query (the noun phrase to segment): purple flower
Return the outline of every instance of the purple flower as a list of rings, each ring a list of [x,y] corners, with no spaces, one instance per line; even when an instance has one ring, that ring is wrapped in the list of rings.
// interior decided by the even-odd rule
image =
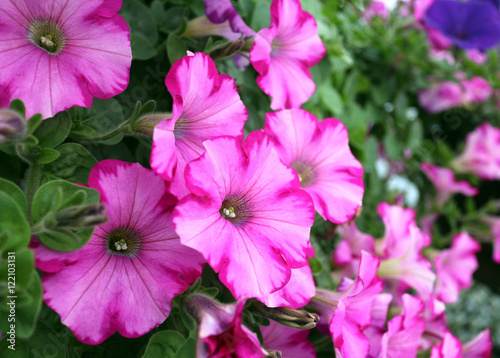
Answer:
[[[425,23],[439,31],[447,37],[459,47],[469,49],[479,49],[484,50],[494,47],[500,39],[500,14],[497,8],[489,1],[473,1],[463,2],[451,0],[436,0],[428,9],[424,16]]]

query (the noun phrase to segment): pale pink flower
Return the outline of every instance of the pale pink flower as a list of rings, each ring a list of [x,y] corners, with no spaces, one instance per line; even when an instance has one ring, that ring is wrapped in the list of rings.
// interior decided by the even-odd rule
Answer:
[[[61,316],[62,323],[68,326],[79,340],[87,344],[99,344],[117,331],[122,335],[129,338],[141,336],[164,321],[169,314],[173,297],[188,288],[190,283],[200,277],[204,260],[197,252],[181,244],[172,224],[172,197],[166,190],[163,179],[150,170],[144,168],[139,165],[113,160],[106,160],[98,163],[91,171],[88,182],[90,187],[98,190],[109,221],[95,228],[93,235],[85,246],[74,252],[60,252],[51,250],[40,244],[35,249],[37,267],[45,271],[42,277],[44,291],[43,300]]]
[[[487,59],[487,55],[480,51],[476,49],[470,49],[466,50],[466,57],[470,60],[477,64],[481,64],[480,65],[485,63]]]
[[[371,236],[360,231],[357,227],[354,221],[338,227],[341,239],[334,252],[332,258],[334,263],[341,268],[340,273],[342,276],[349,277],[356,276],[359,265],[359,261],[361,257],[361,253],[363,250],[371,254],[375,254],[375,239]]]
[[[313,344],[307,340],[310,330],[306,330],[293,328],[282,325],[270,319],[270,325],[260,327],[262,334],[264,346],[267,350],[277,351],[281,352],[281,358],[316,358],[316,352]]]
[[[422,300],[408,294],[403,294],[403,313],[395,317],[388,322],[388,331],[383,335],[381,345],[380,358],[395,358],[416,357],[418,349],[420,345],[420,339],[425,328],[425,321],[422,316],[425,309],[425,306]]]
[[[0,10],[0,31],[2,35],[0,42],[0,107],[6,107],[13,98],[20,98],[24,102],[28,118],[36,113],[42,113],[44,119],[52,116],[73,106],[91,107],[94,97],[108,99],[124,91],[129,81],[129,72],[132,58],[131,53],[129,29],[125,20],[117,13],[121,6],[122,1],[73,0],[63,1],[50,0],[42,1],[11,0],[3,1]]]
[[[435,0],[415,0],[413,1],[414,15],[415,19],[419,22],[421,22],[423,17],[427,10],[434,1]]]
[[[482,218],[482,221],[486,223],[490,228],[491,233],[493,237],[492,241],[493,247],[493,261],[497,263],[500,263],[500,217],[497,217],[487,216]]]
[[[491,357],[492,351],[492,343],[489,330],[484,330],[475,339],[463,345],[461,341],[450,333],[446,333],[442,342],[432,348],[431,354],[431,358],[487,358]]]
[[[362,15],[363,20],[369,23],[373,17],[377,16],[383,19],[388,19],[390,15],[389,11],[383,1],[379,1],[375,0],[376,1],[371,1],[367,8],[365,10]]]
[[[481,179],[490,180],[496,180],[500,179],[500,129],[491,125],[486,121],[473,131],[467,135],[465,149],[463,153],[452,162],[452,166],[456,171],[477,174]]]
[[[155,127],[153,138],[153,146],[151,156],[151,167],[166,180],[174,181],[171,185],[170,189],[173,194],[180,198],[189,193],[185,186],[184,179],[184,171],[188,162],[199,157],[204,152],[203,141],[225,135],[232,136],[242,136],[244,124],[248,116],[247,111],[238,94],[234,81],[230,76],[219,73],[212,59],[203,53],[198,53],[191,55],[185,56],[174,63],[165,80],[166,85],[173,98],[173,110],[171,118],[167,118]]]
[[[369,340],[362,332],[371,324],[371,311],[373,303],[377,296],[382,290],[382,283],[376,274],[377,268],[379,264],[379,260],[366,252],[362,252],[358,274],[354,281],[348,278],[343,279],[338,288],[338,292],[334,292],[318,288],[315,297],[313,297],[309,305],[319,311],[324,319],[329,323],[329,330],[332,336],[334,343],[334,347],[338,349],[342,355],[347,358],[356,357],[366,357],[369,351]]]
[[[392,206],[386,203],[380,203],[377,210],[384,222],[386,229],[385,235],[381,241],[376,242],[376,251],[381,258],[380,267],[377,274],[389,285],[390,285],[396,294],[406,291],[407,288],[411,287],[415,289],[421,297],[428,297],[433,289],[434,282],[436,277],[431,268],[430,262],[422,256],[421,252],[424,247],[430,245],[430,237],[417,227],[415,220],[415,211],[411,209],[405,209],[398,206]]]
[[[465,232],[461,232],[453,237],[452,244],[450,248],[440,252],[434,260],[434,264],[437,275],[435,290],[436,298],[446,303],[452,303],[457,301],[459,294],[462,289],[470,287],[473,273],[477,269],[478,265],[476,253],[480,251],[481,247],[476,241]]]
[[[469,80],[465,80],[461,81],[461,85],[465,88],[463,101],[467,103],[481,103],[485,101],[490,98],[493,93],[493,89],[487,80],[481,77],[475,76]]]
[[[320,122],[313,114],[301,109],[290,109],[266,114],[266,119],[264,131],[273,138],[280,159],[298,173],[301,183],[301,188],[311,195],[316,210],[322,217],[335,223],[344,223],[352,218],[362,203],[364,189],[362,164],[352,155],[349,146],[349,136],[344,124],[334,118],[327,118]]]
[[[451,65],[455,64],[455,60],[453,55],[450,51],[446,50],[440,50],[433,48],[431,48],[429,54],[432,57],[438,60],[444,61]]]
[[[200,158],[188,163],[185,174],[187,187],[192,193],[180,201],[174,212],[174,223],[182,243],[201,252],[208,262],[237,299],[244,297],[264,297],[284,287],[290,280],[291,270],[307,266],[309,257],[314,256],[314,251],[309,241],[310,228],[314,220],[314,207],[309,195],[300,189],[300,184],[297,174],[281,162],[274,149],[270,138],[262,132],[256,131],[249,134],[245,141],[232,137],[221,137],[204,142],[206,151]]]
[[[261,347],[258,337],[246,327],[242,324],[242,314],[246,300],[242,299],[232,304],[221,304],[206,296],[199,294],[192,294],[187,297],[184,302],[187,311],[195,318],[198,323],[198,336],[196,350],[196,358],[222,358],[226,357],[243,358],[262,358],[267,356],[268,352]]]
[[[478,189],[474,188],[466,181],[457,181],[452,170],[448,168],[442,168],[425,162],[421,164],[421,169],[432,182],[436,188],[438,194],[436,200],[436,204],[441,207],[450,197],[453,193],[460,193],[466,196],[473,196],[479,193]]]
[[[419,91],[418,98],[420,104],[428,113],[437,113],[453,107],[461,106],[463,97],[463,91],[461,86],[457,83],[449,81],[439,83],[435,84],[429,89]]]
[[[374,358],[378,358],[379,356],[381,346],[382,338],[386,331],[386,321],[390,303],[392,299],[392,295],[387,293],[382,293],[377,295],[373,301],[371,309],[371,322],[370,326],[363,331],[364,335],[369,339],[370,345],[370,349],[367,357]]]
[[[273,110],[297,108],[307,101],[316,89],[309,69],[320,61],[327,52],[318,34],[317,25],[313,16],[307,12],[302,10],[300,0],[273,0],[271,7],[271,26],[260,30],[256,35],[254,44],[250,52],[250,60],[253,66],[258,73],[257,83],[262,90],[272,98],[271,106]]]

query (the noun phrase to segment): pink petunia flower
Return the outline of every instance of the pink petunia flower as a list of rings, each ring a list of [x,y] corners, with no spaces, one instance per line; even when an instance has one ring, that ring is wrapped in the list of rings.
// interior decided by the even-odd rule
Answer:
[[[441,251],[434,260],[435,269],[437,274],[435,290],[436,298],[446,303],[452,303],[457,301],[460,291],[471,286],[472,275],[477,268],[478,264],[475,254],[480,251],[481,247],[476,241],[465,232],[461,232],[453,237],[451,248]]]
[[[257,83],[262,90],[272,98],[271,106],[273,110],[297,108],[307,101],[316,89],[309,69],[320,61],[327,52],[318,34],[317,25],[314,17],[307,12],[303,11],[299,0],[273,0],[271,7],[271,26],[260,30],[256,35],[254,44],[250,51],[250,60],[253,66],[258,73]]]
[[[204,0],[205,8],[205,12],[207,17],[212,23],[217,24],[228,23],[231,28],[233,33],[240,37],[240,35],[249,36],[255,36],[255,31],[248,26],[234,8],[230,0]]]
[[[376,1],[371,1],[369,5],[363,13],[362,16],[363,20],[369,23],[373,17],[377,16],[383,19],[388,19],[390,15],[389,11],[383,1],[379,1],[375,0]]]
[[[475,339],[463,345],[461,341],[450,333],[446,333],[442,342],[432,348],[431,354],[431,358],[487,358],[491,357],[492,351],[492,343],[489,330],[484,330]]]
[[[493,93],[493,89],[487,80],[478,76],[474,76],[470,80],[466,80],[460,81],[465,90],[464,95],[463,101],[466,103],[481,103],[485,101],[490,98]]]
[[[185,306],[188,312],[195,318],[199,325],[196,352],[196,358],[221,358],[225,357],[246,358],[260,358],[268,356],[268,352],[261,347],[258,337],[246,327],[242,324],[242,314],[246,300],[242,299],[232,304],[221,304],[206,296],[199,294],[191,294],[185,300]]]
[[[430,262],[422,256],[421,252],[424,247],[430,245],[430,237],[417,227],[415,220],[415,211],[411,209],[405,209],[398,206],[392,206],[386,203],[380,203],[377,210],[384,222],[386,229],[385,235],[382,240],[376,242],[376,251],[382,259],[377,273],[392,289],[396,294],[395,299],[399,299],[399,294],[406,291],[407,288],[411,287],[415,289],[422,298],[428,297],[433,289],[434,282],[436,277],[431,268]]]
[[[417,351],[420,345],[420,339],[425,328],[425,322],[422,317],[425,307],[421,299],[404,293],[403,298],[403,313],[391,319],[388,323],[388,331],[383,335],[381,345],[380,358],[392,358],[417,357]]]
[[[486,216],[482,218],[482,221],[489,226],[492,235],[493,253],[493,261],[497,263],[500,263],[500,217]]]
[[[382,293],[377,295],[373,301],[371,309],[371,321],[370,326],[363,331],[364,335],[368,338],[370,345],[370,349],[367,357],[374,358],[378,358],[382,342],[382,338],[386,331],[386,321],[390,303],[392,299],[392,295],[387,293]]]
[[[360,231],[357,227],[354,221],[343,225],[338,228],[341,239],[334,252],[332,258],[334,263],[341,268],[340,273],[342,276],[349,277],[356,276],[359,265],[359,261],[361,257],[361,253],[363,250],[373,255],[375,254],[375,239],[371,236]]]
[[[242,136],[244,124],[248,116],[247,111],[239,96],[233,79],[227,75],[219,75],[213,60],[208,56],[202,53],[185,56],[174,63],[165,80],[166,85],[173,98],[173,110],[171,118],[167,118],[154,128],[153,145],[151,156],[151,168],[166,180],[173,181],[170,188],[173,194],[180,198],[189,193],[184,182],[184,171],[188,162],[199,157],[204,152],[203,141],[224,135],[233,136]]]
[[[452,162],[452,166],[457,172],[474,173],[482,179],[489,180],[496,180],[500,179],[500,129],[491,125],[486,121],[473,131],[467,135],[465,149],[463,153]]]
[[[463,91],[461,86],[457,83],[449,81],[439,83],[435,84],[430,88],[419,92],[418,99],[421,106],[429,113],[437,113],[453,107],[461,106],[463,97]]]
[[[466,181],[457,181],[452,170],[448,168],[442,168],[425,162],[421,164],[421,169],[432,182],[437,189],[438,195],[436,199],[436,204],[441,207],[449,198],[453,193],[460,193],[466,196],[473,196],[479,193],[478,189],[474,188]]]
[[[36,113],[41,113],[45,119],[73,106],[91,107],[94,97],[108,99],[124,91],[129,81],[129,72],[132,58],[131,53],[129,29],[125,20],[117,13],[121,6],[121,0],[99,1],[68,0],[64,1],[48,0],[44,1],[8,0],[2,2],[0,9],[0,30],[2,37],[0,44],[0,107],[6,107],[13,98],[20,98],[25,104],[28,118]]]
[[[264,343],[264,347],[268,350],[279,351],[282,358],[316,358],[316,352],[313,344],[306,339],[310,331],[308,330],[298,329],[282,325],[270,319],[270,325],[260,327]]]
[[[467,58],[475,63],[480,65],[485,63],[487,59],[487,55],[480,51],[476,49],[468,49],[470,50],[466,50],[466,56]]]
[[[264,130],[267,134],[273,137],[279,157],[287,165],[291,167],[298,173],[301,183],[301,188],[310,194],[313,200],[316,211],[324,218],[336,223],[345,223],[353,217],[361,204],[364,190],[363,176],[363,168],[358,160],[352,154],[350,150],[348,133],[344,125],[338,120],[331,118],[327,118],[320,122],[313,114],[301,109],[290,109],[266,114],[266,119]]]
[[[378,259],[365,252],[362,252],[358,275],[354,281],[344,277],[338,288],[338,292],[334,292],[324,289],[318,288],[316,294],[311,300],[309,305],[319,311],[329,325],[329,330],[332,336],[334,343],[334,347],[338,349],[342,355],[347,358],[356,357],[366,357],[369,351],[369,339],[363,334],[363,330],[369,326],[371,321],[371,311],[373,303],[377,296],[382,290],[382,283],[376,274],[379,263]]]
[[[451,65],[455,65],[455,59],[453,55],[450,51],[446,50],[438,50],[434,48],[431,48],[429,54],[432,57],[438,60],[444,61]]]
[[[113,160],[106,160],[98,163],[91,171],[89,178],[89,186],[99,191],[109,219],[107,223],[96,227],[92,236],[86,245],[77,251],[67,253],[50,250],[42,244],[34,249],[38,267],[46,271],[43,275],[44,301],[61,316],[61,321],[71,329],[79,340],[87,344],[99,344],[117,331],[122,335],[129,338],[141,336],[164,321],[169,314],[173,297],[188,288],[190,283],[200,276],[204,260],[197,252],[181,244],[172,224],[172,196],[167,193],[163,179],[150,170],[144,168],[139,165]]]
[[[307,193],[299,189],[300,183],[297,174],[281,162],[273,147],[271,139],[262,132],[256,131],[249,134],[245,141],[232,137],[221,137],[204,142],[205,152],[200,158],[189,163],[185,173],[187,187],[192,193],[181,200],[174,210],[174,223],[182,243],[201,252],[208,262],[237,299],[244,297],[263,297],[282,288],[290,280],[291,270],[306,266],[315,252],[309,242],[310,229],[314,220],[314,210],[312,201]]]

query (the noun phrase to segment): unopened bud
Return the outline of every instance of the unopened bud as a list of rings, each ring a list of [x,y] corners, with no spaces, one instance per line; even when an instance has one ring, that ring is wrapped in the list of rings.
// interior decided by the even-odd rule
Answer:
[[[56,215],[57,226],[61,228],[77,229],[84,228],[95,227],[93,226],[104,224],[108,219],[104,211],[104,207],[99,203],[95,203],[87,205],[70,207],[59,212]]]
[[[136,120],[132,125],[132,130],[137,133],[146,134],[144,135],[152,136],[155,128],[158,124],[165,120],[172,118],[172,113],[158,113],[156,114],[148,114]]]
[[[20,140],[25,136],[26,132],[26,121],[21,115],[14,111],[7,109],[0,109],[0,144]]]
[[[223,58],[236,54],[242,47],[245,43],[245,39],[241,38],[234,41],[230,41],[222,44],[212,49],[209,54],[211,58],[216,59]]]
[[[283,325],[300,329],[313,329],[319,321],[319,317],[317,314],[308,312],[304,310],[298,310],[282,307],[270,308],[260,302],[255,301],[251,307],[253,309],[254,313],[275,321]]]
[[[281,351],[278,351],[268,350],[266,351],[270,354],[265,358],[282,358],[282,354]]]

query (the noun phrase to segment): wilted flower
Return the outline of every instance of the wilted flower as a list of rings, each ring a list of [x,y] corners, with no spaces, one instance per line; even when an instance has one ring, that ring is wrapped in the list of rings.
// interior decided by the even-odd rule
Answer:
[[[130,67],[132,58],[131,53],[129,29],[125,20],[117,13],[121,6],[121,1],[93,1],[75,0],[63,1],[50,0],[46,1],[4,1],[1,8],[0,25],[2,36],[0,43],[0,63],[2,63],[2,76],[0,76],[0,107],[5,106],[14,98],[21,98],[26,106],[27,118],[36,113],[42,113],[44,118],[52,117],[57,113],[73,106],[91,107],[94,97],[108,99],[124,91],[128,84]]]

